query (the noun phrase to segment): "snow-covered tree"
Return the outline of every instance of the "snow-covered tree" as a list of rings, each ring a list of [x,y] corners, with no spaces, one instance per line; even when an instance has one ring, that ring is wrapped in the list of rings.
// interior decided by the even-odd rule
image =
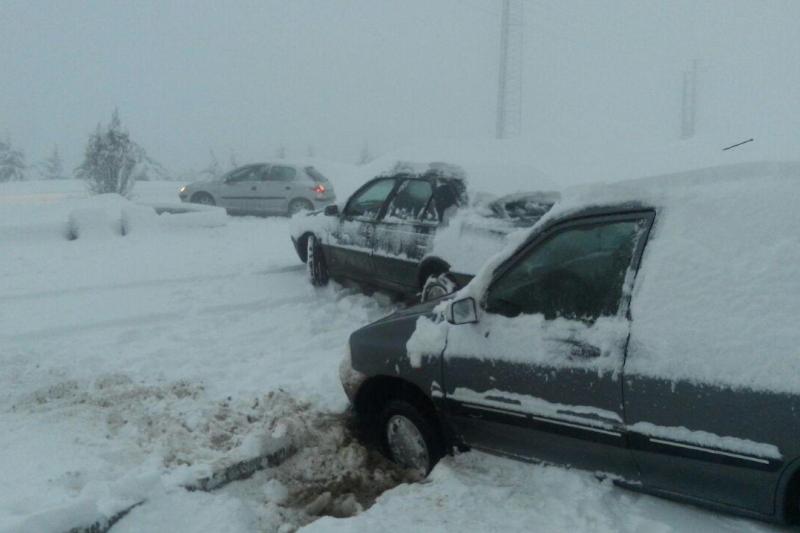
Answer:
[[[57,179],[66,179],[67,177],[65,173],[64,174],[63,163],[57,146],[56,144],[50,156],[44,159],[40,165],[40,174],[42,179],[54,180]]]
[[[229,161],[229,170],[232,170],[239,167],[236,154],[234,150],[230,150]]]
[[[358,163],[360,165],[364,165],[372,161],[373,158],[369,149],[368,143],[365,142],[360,153]]]
[[[313,145],[309,144],[307,147],[307,157],[312,158],[316,157],[315,156],[315,150]]]
[[[117,193],[124,196],[130,195],[135,184],[136,176],[135,170],[138,164],[143,160],[144,150],[131,140],[128,132],[123,130],[117,109],[115,110],[108,126],[104,128],[98,125],[96,132],[90,136],[85,152],[84,161],[76,170],[77,177],[85,180],[91,192],[96,194],[109,193]]]
[[[281,145],[280,145],[276,151],[276,158],[281,159],[285,159],[286,157],[286,150],[285,146]]]
[[[210,180],[213,180],[217,178],[222,174],[222,170],[219,162],[213,150],[214,149],[209,149],[210,159],[209,163],[204,169],[200,171],[200,174]]]
[[[14,149],[9,140],[4,141],[0,140],[0,182],[17,181],[21,181],[26,178],[25,173],[27,167],[24,154],[21,150]]]

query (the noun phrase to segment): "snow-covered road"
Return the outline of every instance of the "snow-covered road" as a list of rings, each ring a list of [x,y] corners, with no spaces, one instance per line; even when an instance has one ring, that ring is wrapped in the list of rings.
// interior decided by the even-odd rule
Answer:
[[[334,515],[312,522],[307,531],[485,531],[489,530],[594,531],[769,531],[772,527],[624,491],[587,473],[518,463],[474,452],[445,460],[424,483],[402,484],[384,493],[371,508],[360,512],[382,491],[408,479],[351,440],[340,415],[347,405],[336,373],[345,341],[352,330],[392,311],[393,303],[380,295],[369,297],[339,286],[312,289],[290,243],[286,219],[228,218],[224,226],[143,225],[126,235],[66,241],[62,230],[70,211],[98,203],[113,212],[115,206],[84,197],[74,183],[57,183],[51,192],[36,184],[0,184],[0,473],[0,531],[65,531],[97,511],[112,513],[144,498],[112,531],[292,531],[322,515]],[[282,465],[210,493],[184,491],[179,485],[209,472],[217,464],[254,453],[262,441],[289,430],[302,437],[297,454]],[[174,201],[175,184],[142,183],[139,192],[146,201]]]

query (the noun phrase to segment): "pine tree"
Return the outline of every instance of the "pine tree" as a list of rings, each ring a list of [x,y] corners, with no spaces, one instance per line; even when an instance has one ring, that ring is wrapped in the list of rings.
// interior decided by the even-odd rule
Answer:
[[[52,180],[59,179],[66,179],[67,177],[64,172],[63,168],[63,164],[57,145],[55,145],[53,151],[50,156],[43,161],[40,166],[40,174],[42,179]]]
[[[0,140],[0,182],[17,181],[26,180],[25,171],[27,167],[24,154],[21,150],[14,149],[9,140],[4,141]]]
[[[116,109],[108,126],[104,128],[98,125],[96,132],[90,136],[85,152],[84,161],[76,170],[77,176],[85,180],[91,192],[96,194],[111,193],[117,193],[124,196],[129,196],[135,184],[136,175],[135,171],[137,166],[142,160],[144,152],[136,143],[131,140],[128,132],[122,129],[120,118]]]
[[[370,152],[369,147],[367,142],[365,142],[360,153],[358,164],[360,165],[364,165],[372,161],[372,156]]]

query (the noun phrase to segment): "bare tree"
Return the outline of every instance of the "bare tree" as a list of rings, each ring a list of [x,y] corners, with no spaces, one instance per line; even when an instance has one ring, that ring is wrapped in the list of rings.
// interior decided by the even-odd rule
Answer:
[[[360,165],[364,165],[372,161],[373,159],[367,142],[365,142],[360,153],[358,164]]]
[[[213,150],[209,148],[210,160],[209,164],[200,172],[200,174],[208,177],[208,179],[213,180],[219,177],[222,173],[219,162]]]

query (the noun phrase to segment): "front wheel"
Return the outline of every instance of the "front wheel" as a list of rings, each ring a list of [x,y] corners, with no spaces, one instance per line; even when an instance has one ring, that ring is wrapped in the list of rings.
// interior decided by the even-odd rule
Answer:
[[[190,202],[203,205],[214,206],[215,204],[214,198],[210,194],[202,192],[198,192],[192,196]]]
[[[307,238],[307,251],[306,264],[309,280],[313,286],[323,286],[327,284],[329,280],[329,275],[320,243],[315,235],[309,235]]]
[[[424,414],[413,405],[403,400],[392,400],[383,411],[380,418],[381,443],[385,454],[388,458],[400,466],[417,472],[422,476],[427,475],[444,454],[444,448],[441,436],[434,420]]]

